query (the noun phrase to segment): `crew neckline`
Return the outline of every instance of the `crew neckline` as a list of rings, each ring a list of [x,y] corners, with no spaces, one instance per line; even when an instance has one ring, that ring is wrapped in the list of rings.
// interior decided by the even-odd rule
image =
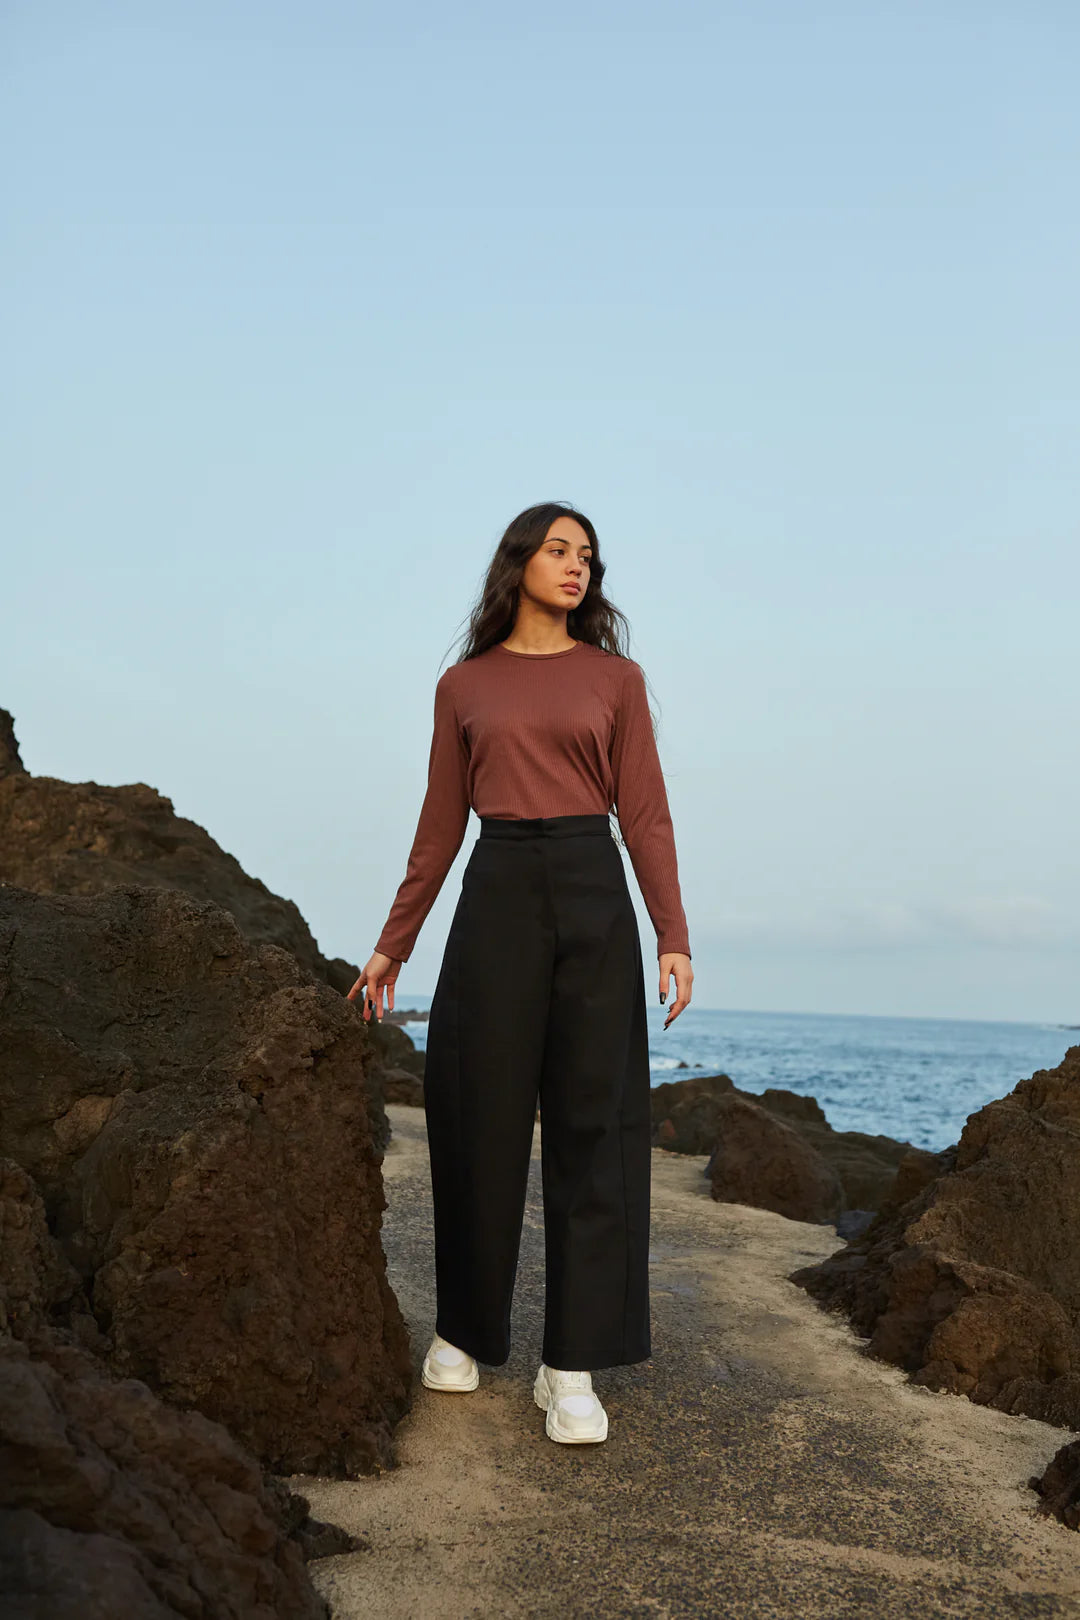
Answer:
[[[580,641],[576,641],[572,647],[553,653],[544,654],[540,653],[534,654],[520,652],[514,649],[509,649],[503,642],[495,643],[496,647],[508,655],[529,660],[544,660],[571,655],[584,644]]]

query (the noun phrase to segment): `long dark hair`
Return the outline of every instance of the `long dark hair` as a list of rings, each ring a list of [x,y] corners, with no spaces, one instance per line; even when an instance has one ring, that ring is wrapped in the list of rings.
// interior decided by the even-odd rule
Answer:
[[[573,519],[584,529],[592,548],[589,583],[582,600],[567,613],[567,631],[574,639],[589,642],[615,655],[628,657],[629,626],[625,617],[603,593],[603,579],[605,571],[594,526],[586,516],[565,502],[544,502],[525,509],[509,523],[496,547],[464,635],[464,648],[456,662],[463,662],[482,653],[511,634],[517,610],[519,588],[527,561],[540,548],[552,523],[562,516]]]

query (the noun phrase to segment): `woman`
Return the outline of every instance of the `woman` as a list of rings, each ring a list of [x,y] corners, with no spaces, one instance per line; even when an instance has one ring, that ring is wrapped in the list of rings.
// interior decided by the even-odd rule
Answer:
[[[430,1010],[424,1083],[434,1208],[437,1291],[436,1332],[422,1366],[425,1386],[459,1393],[477,1388],[480,1362],[501,1366],[509,1356],[510,1317],[537,1100],[540,1105],[546,1265],[545,1331],[534,1395],[553,1441],[598,1443],[607,1437],[607,1414],[592,1388],[591,1370],[645,1360],[650,1352],[648,1286],[650,1087],[642,960],[637,921],[608,814],[613,806],[657,935],[660,1001],[677,985],[664,1029],[690,1002],[693,977],[671,822],[641,668],[621,651],[626,619],[603,594],[604,568],[592,522],[564,503],[543,503],[516,516],[499,542],[471,620],[464,655],[437,680],[427,787],[407,867],[374,952],[349,995],[365,992],[364,1019],[393,1008],[395,982],[464,838],[470,807],[480,816],[480,833],[467,863]]]

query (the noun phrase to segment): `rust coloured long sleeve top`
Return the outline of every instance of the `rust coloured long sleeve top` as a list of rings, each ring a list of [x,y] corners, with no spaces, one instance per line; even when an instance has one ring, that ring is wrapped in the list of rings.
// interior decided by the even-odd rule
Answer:
[[[619,826],[657,937],[657,952],[691,952],[681,897],[673,829],[641,668],[635,661],[579,641],[573,647],[554,654],[522,654],[499,644],[446,670],[436,684],[427,785],[406,870],[375,948],[394,959],[406,960],[464,839],[470,807],[481,817],[532,818],[617,811]]]

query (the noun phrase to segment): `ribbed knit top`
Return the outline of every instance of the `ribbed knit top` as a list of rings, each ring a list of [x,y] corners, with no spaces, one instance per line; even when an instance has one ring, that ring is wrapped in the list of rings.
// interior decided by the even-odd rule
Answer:
[[[571,648],[552,654],[522,654],[499,644],[446,670],[436,683],[427,786],[405,872],[375,949],[405,961],[464,839],[470,807],[481,817],[532,818],[617,811],[619,826],[657,937],[657,954],[689,951],[687,925],[681,899],[673,829],[641,668],[635,661],[581,641]]]

